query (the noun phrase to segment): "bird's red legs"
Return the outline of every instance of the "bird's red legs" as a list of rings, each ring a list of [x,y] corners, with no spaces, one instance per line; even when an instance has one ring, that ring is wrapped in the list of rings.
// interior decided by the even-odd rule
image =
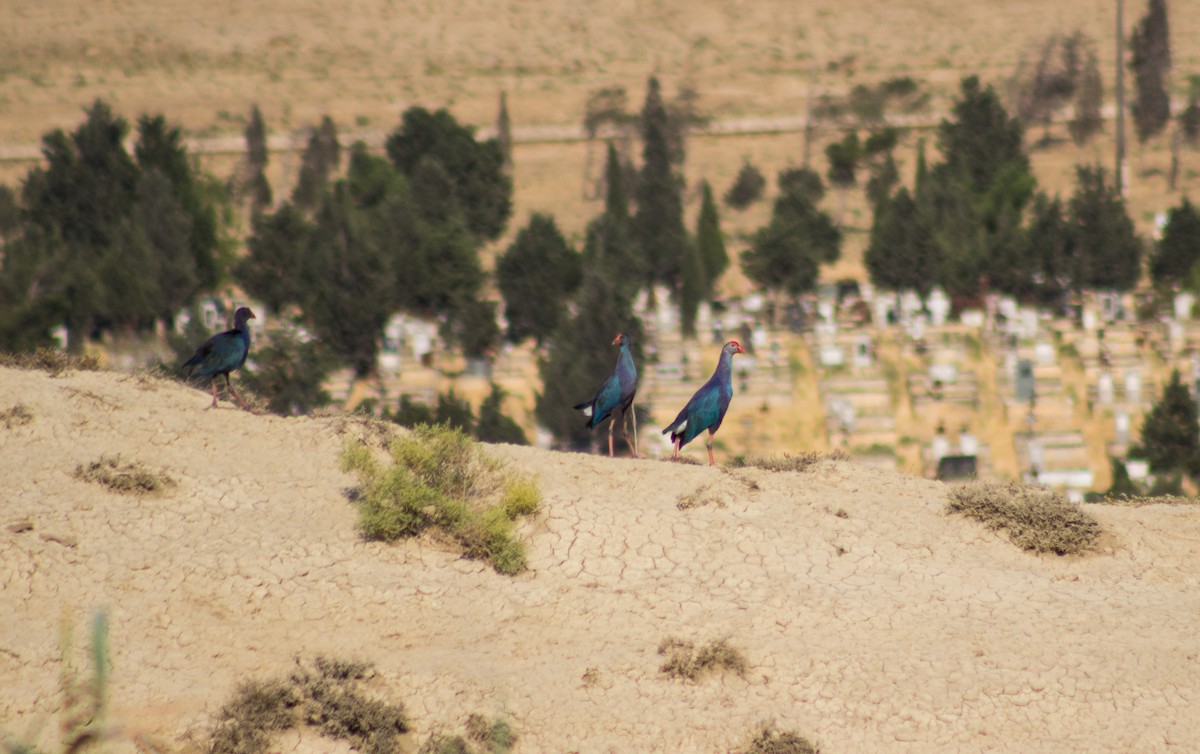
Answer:
[[[715,466],[715,462],[713,454],[713,450],[712,446],[713,440],[713,433],[710,431],[708,435],[707,442],[707,447],[710,466]]]
[[[614,449],[613,434],[615,427],[615,414],[611,421],[608,436],[608,446],[610,458],[614,456]]]
[[[227,389],[234,397],[243,410],[252,411],[248,405],[243,401],[233,388],[228,373],[226,373],[225,376]],[[214,400],[215,398],[215,389],[214,391]]]
[[[210,409],[217,408],[218,404],[218,380],[214,377],[211,381],[212,390],[213,396],[213,401],[209,408]]]

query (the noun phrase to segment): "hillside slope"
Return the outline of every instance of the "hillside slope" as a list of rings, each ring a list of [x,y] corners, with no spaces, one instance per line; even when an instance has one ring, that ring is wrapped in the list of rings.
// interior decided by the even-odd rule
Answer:
[[[498,447],[491,451],[540,479],[545,507],[522,531],[530,550],[530,572],[509,579],[428,539],[393,545],[361,542],[337,456],[347,437],[363,429],[353,418],[287,419],[205,408],[208,396],[175,383],[105,372],[44,373],[0,368],[0,413],[20,402],[33,418],[0,426],[0,689],[0,729],[20,735],[42,724],[45,739],[53,736],[61,615],[83,622],[98,607],[111,612],[113,716],[173,749],[195,745],[240,680],[284,674],[295,660],[323,653],[376,663],[375,690],[407,705],[419,742],[432,730],[459,730],[468,713],[503,716],[518,734],[517,752],[727,752],[743,744],[757,723],[770,720],[818,741],[824,752],[1196,751],[1200,737],[1200,507],[1092,508],[1108,532],[1102,551],[1080,559],[1030,556],[976,524],[944,514],[945,488],[938,483],[826,460],[804,474],[719,469]],[[663,677],[656,648],[668,635],[699,641],[725,637],[749,659],[750,671],[687,683]],[[164,493],[142,497],[115,494],[73,477],[75,467],[114,454],[164,471],[178,483]],[[679,509],[679,498],[694,492],[702,506]],[[305,739],[302,750],[330,750],[323,741]]]

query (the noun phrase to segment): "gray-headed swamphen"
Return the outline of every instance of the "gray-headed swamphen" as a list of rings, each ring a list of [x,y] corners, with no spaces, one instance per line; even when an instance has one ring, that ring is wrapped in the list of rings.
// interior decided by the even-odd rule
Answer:
[[[619,333],[611,343],[620,346],[617,362],[612,372],[603,382],[593,398],[574,407],[589,417],[587,427],[591,430],[612,414],[608,435],[608,445],[610,458],[614,455],[613,434],[616,422],[615,412],[620,411],[626,441],[634,457],[638,457],[636,414],[633,406],[638,377],[631,350],[631,340],[629,334]],[[626,419],[632,417],[633,438],[631,443]]]
[[[670,433],[673,449],[672,459],[677,461],[680,448],[708,429],[707,446],[710,465],[715,465],[712,447],[712,438],[722,422],[733,395],[732,378],[732,356],[745,351],[737,341],[730,341],[723,346],[716,370],[710,378],[692,397],[671,424],[662,433]]]
[[[192,357],[183,364],[183,368],[189,368],[189,376],[203,377],[207,376],[212,378],[213,401],[210,408],[215,408],[218,404],[217,375],[224,375],[227,388],[243,409],[250,410],[233,388],[230,379],[230,372],[240,368],[246,361],[250,346],[250,337],[248,320],[256,318],[253,312],[247,307],[240,307],[235,313],[233,328],[212,336],[200,346]]]

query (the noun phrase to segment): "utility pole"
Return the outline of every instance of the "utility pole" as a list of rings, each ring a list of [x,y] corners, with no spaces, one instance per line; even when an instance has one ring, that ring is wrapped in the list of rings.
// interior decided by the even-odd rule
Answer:
[[[1123,0],[1116,0],[1116,45],[1115,52],[1116,66],[1115,77],[1116,115],[1116,150],[1115,183],[1118,195],[1124,195],[1125,183],[1126,156],[1125,151],[1125,108],[1124,85],[1124,48],[1123,25]]]

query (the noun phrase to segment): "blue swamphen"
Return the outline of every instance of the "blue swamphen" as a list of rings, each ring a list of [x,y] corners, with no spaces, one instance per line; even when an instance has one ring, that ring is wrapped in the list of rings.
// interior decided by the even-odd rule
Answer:
[[[670,433],[673,449],[672,459],[677,460],[680,448],[708,429],[707,448],[710,465],[715,465],[712,448],[712,438],[722,422],[733,395],[732,378],[732,355],[746,352],[737,341],[730,341],[723,346],[716,370],[710,378],[692,397],[671,424],[662,433]]]
[[[247,321],[256,317],[248,307],[240,307],[235,314],[233,328],[215,335],[204,342],[182,367],[189,368],[189,376],[212,377],[213,402],[209,408],[215,408],[218,404],[217,375],[224,375],[227,388],[243,409],[250,410],[233,388],[230,379],[230,372],[240,368],[247,359],[250,346],[250,335]]]
[[[637,388],[638,377],[632,356],[630,335],[619,333],[611,343],[620,346],[617,362],[612,372],[603,382],[593,398],[574,407],[589,417],[587,424],[588,429],[595,427],[612,414],[613,418],[609,428],[608,443],[610,457],[614,456],[613,433],[616,422],[615,412],[621,412],[623,430],[626,440],[634,457],[638,457],[636,415],[633,404]],[[632,417],[633,439],[631,443],[627,422],[628,417]]]

